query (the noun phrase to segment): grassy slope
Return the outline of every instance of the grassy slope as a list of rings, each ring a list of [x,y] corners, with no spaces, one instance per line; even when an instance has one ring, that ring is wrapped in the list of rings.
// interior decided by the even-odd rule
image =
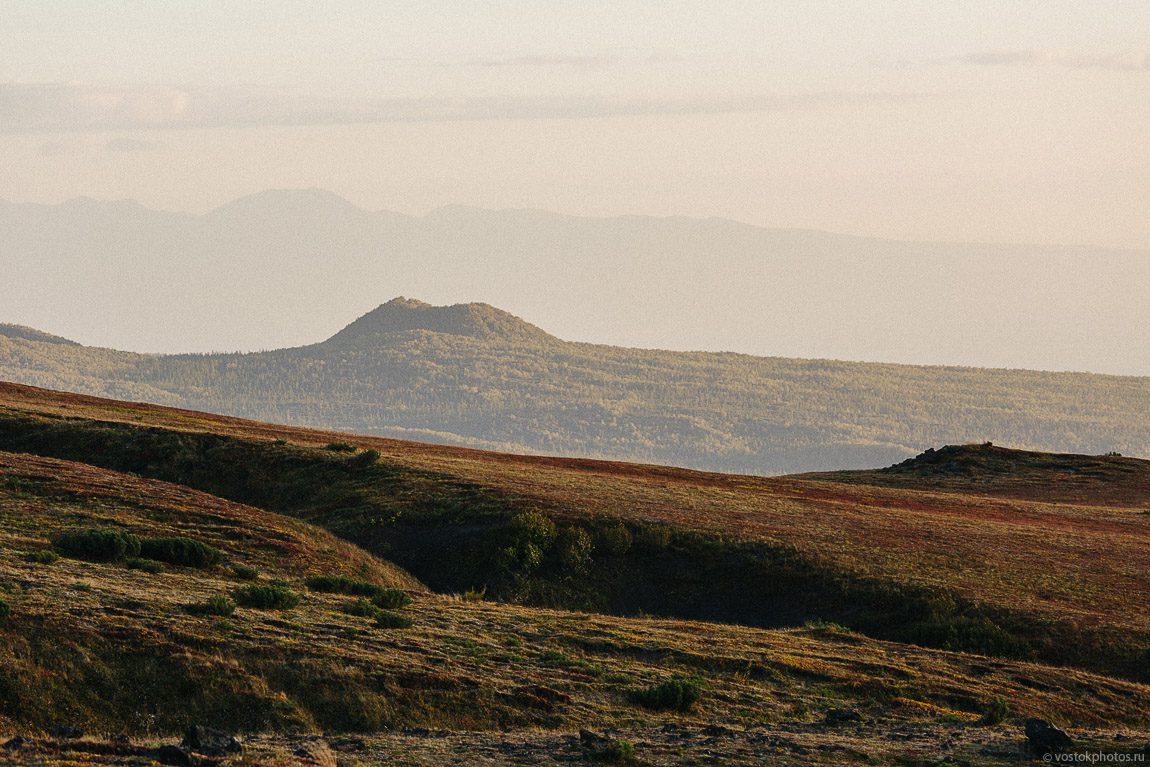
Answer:
[[[46,534],[73,526],[111,526],[146,535],[190,532],[225,549],[229,560],[254,564],[303,593],[300,578],[311,572],[339,572],[411,586],[405,575],[306,525],[173,486],[77,464],[29,456],[0,454],[0,579],[13,614],[0,628],[0,730],[29,731],[63,721],[99,732],[125,731],[138,735],[173,732],[196,720],[238,730],[375,730],[409,725],[454,728],[651,726],[668,721],[740,725],[817,721],[827,708],[854,705],[881,719],[972,721],[999,695],[1016,715],[1039,714],[1068,721],[1146,725],[1150,688],[1079,672],[882,643],[833,629],[771,631],[676,621],[626,619],[458,600],[416,591],[409,630],[383,630],[342,611],[349,598],[308,592],[299,607],[284,613],[241,608],[228,620],[189,614],[181,607],[238,586],[225,568],[205,571],[174,567],[156,576],[124,569],[122,564],[62,560],[49,565],[26,562],[23,554],[46,546]],[[627,701],[627,691],[676,673],[699,677],[705,684],[702,704],[688,716],[652,713]]]
[[[503,579],[500,597],[631,613],[638,611],[765,625],[785,625],[820,616],[855,624],[877,635],[895,636],[938,605],[959,615],[987,616],[1033,643],[1042,658],[1141,678],[1150,626],[1145,575],[1150,566],[1150,517],[1128,508],[1102,508],[789,478],[763,479],[603,462],[515,456],[287,428],[208,415],[2,385],[0,448],[97,454],[92,440],[106,448],[105,463],[188,482],[200,476],[206,489],[301,516],[391,558],[436,588],[501,587],[488,571],[471,566],[494,527],[515,511],[538,509],[565,525],[582,526],[597,535],[607,519],[624,519],[635,533],[635,544],[623,558],[596,553],[592,566],[579,573],[542,569],[531,582]],[[306,448],[346,439],[381,452],[380,463],[350,472],[331,452]],[[181,463],[172,453],[217,454],[216,464]],[[220,463],[253,466],[221,485]],[[284,493],[284,477],[304,487],[324,486],[321,494]],[[661,530],[674,531],[662,546],[644,545],[644,535]],[[176,448],[139,450],[147,440],[182,441]],[[159,427],[136,432],[123,424]],[[274,439],[290,440],[291,445],[268,445]]]
[[[930,450],[896,465],[877,470],[812,473],[800,475],[805,479],[910,489],[1095,506],[1150,509],[1150,461],[1111,455],[1098,456],[1055,454],[1006,449],[988,444],[950,445],[937,450]]]
[[[251,418],[514,452],[595,456],[745,473],[770,474],[825,468],[878,466],[900,460],[929,445],[984,439],[1057,451],[1098,452],[1113,450],[1150,457],[1150,430],[1141,415],[1150,405],[1150,379],[1033,371],[934,367],[640,350],[559,341],[489,306],[427,307],[407,317],[392,301],[377,325],[363,318],[330,340],[305,347],[249,354],[147,356],[39,341],[0,328],[0,378],[51,388],[236,414]],[[477,323],[452,324],[452,313],[464,308],[477,313]]]

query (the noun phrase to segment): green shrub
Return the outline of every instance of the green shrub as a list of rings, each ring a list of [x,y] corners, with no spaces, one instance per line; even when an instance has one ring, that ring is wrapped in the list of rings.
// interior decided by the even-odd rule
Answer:
[[[413,620],[409,618],[387,610],[380,610],[376,616],[376,625],[381,628],[392,629],[406,629],[413,627]]]
[[[372,598],[372,602],[380,608],[393,610],[400,609],[409,605],[412,601],[409,595],[400,589],[390,588],[384,590],[379,594]]]
[[[305,584],[309,590],[327,593],[338,593],[353,596],[361,596],[372,600],[384,593],[385,589],[377,585],[351,579],[344,576],[317,576],[306,579]]]
[[[162,572],[164,568],[162,563],[156,560],[143,558],[131,558],[124,563],[128,569],[140,570],[150,574],[158,574]]]
[[[260,574],[258,569],[241,564],[232,564],[232,573],[239,579],[247,581],[254,581],[258,579]]]
[[[6,621],[10,617],[11,613],[11,609],[10,604],[6,601],[0,599],[0,622]]]
[[[187,537],[179,536],[168,538],[143,539],[140,552],[143,556],[175,565],[197,568],[215,567],[223,560],[222,551],[200,541]]]
[[[357,617],[375,618],[379,613],[381,609],[371,602],[363,598],[360,598],[344,607],[344,612]]]
[[[1010,714],[1008,706],[1002,696],[996,696],[992,699],[987,711],[979,721],[979,724],[991,726],[1000,724],[1006,720]]]
[[[907,634],[907,641],[923,646],[952,651],[975,653],[990,656],[1024,660],[1034,658],[1034,651],[1026,641],[1015,636],[985,617],[972,617],[957,615],[936,615],[911,627]]]
[[[355,452],[356,448],[348,443],[342,442],[332,442],[327,445],[325,449],[336,452]]]
[[[493,562],[498,568],[511,573],[529,574],[538,568],[543,562],[544,553],[552,547],[557,536],[557,531],[554,522],[543,514],[533,511],[526,511],[518,514],[502,526],[493,530],[487,542]]]
[[[209,615],[224,617],[228,617],[232,615],[236,608],[236,604],[225,595],[219,594],[211,597],[203,603],[197,603],[186,606],[186,610],[194,614]]]
[[[698,700],[700,692],[700,684],[698,680],[675,676],[670,679],[643,689],[632,690],[629,696],[632,701],[647,708],[654,710],[672,710],[682,712],[688,712]]]
[[[24,559],[28,562],[38,564],[50,565],[55,563],[59,559],[59,555],[54,551],[50,549],[43,549],[37,551],[26,553]]]
[[[374,464],[380,459],[380,453],[373,449],[366,449],[348,460],[349,465],[357,467],[366,467]]]
[[[270,584],[268,585],[252,585],[240,588],[232,592],[233,599],[241,606],[257,609],[276,610],[283,610],[295,608],[300,603],[300,596],[283,585]]]
[[[630,549],[633,542],[632,534],[621,521],[603,528],[598,535],[600,548],[607,554],[611,556],[624,556]]]
[[[635,748],[633,744],[627,741],[617,739],[612,741],[604,748],[594,754],[595,758],[601,761],[618,764],[628,763],[634,760]]]
[[[555,548],[559,564],[563,572],[570,573],[583,573],[588,569],[592,561],[593,544],[590,536],[583,527],[566,527],[559,536]]]
[[[55,547],[63,554],[73,558],[100,561],[117,561],[129,557],[139,556],[141,552],[141,539],[132,534],[117,530],[105,529],[86,529],[66,532],[57,537],[54,542]]]

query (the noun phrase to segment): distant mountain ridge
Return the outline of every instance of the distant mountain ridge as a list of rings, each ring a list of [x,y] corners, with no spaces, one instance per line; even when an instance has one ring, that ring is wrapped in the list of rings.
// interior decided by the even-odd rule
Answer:
[[[1150,375],[1150,313],[1144,310],[1150,290],[1150,252],[1028,245],[902,242],[800,229],[770,228],[727,220],[629,215],[595,219],[534,210],[491,210],[450,205],[421,216],[363,209],[328,191],[313,189],[259,191],[201,215],[155,211],[134,202],[79,199],[56,205],[0,203],[0,318],[96,346],[162,353],[297,347],[337,333],[347,317],[364,314],[392,295],[417,296],[440,305],[480,299],[532,321],[560,338],[635,348],[731,351],[757,355]]]
[[[321,343],[249,354],[147,355],[81,346],[25,328],[0,327],[0,379],[48,388],[183,407],[275,422],[514,452],[626,460],[741,473],[774,474],[883,466],[908,458],[933,445],[991,441],[1009,447],[1095,455],[1113,451],[1150,458],[1150,378],[756,357],[729,353],[670,352],[567,342],[503,310],[479,302],[439,307],[402,296],[378,306]]]

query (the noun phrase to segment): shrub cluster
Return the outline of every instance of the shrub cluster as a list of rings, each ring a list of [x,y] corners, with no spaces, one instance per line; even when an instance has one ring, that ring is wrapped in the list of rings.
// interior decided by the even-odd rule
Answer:
[[[125,562],[126,568],[131,569],[139,570],[151,574],[158,574],[162,572],[164,568],[162,563],[156,560],[136,557],[129,559]]]
[[[310,590],[327,593],[336,593],[373,598],[383,591],[383,587],[377,585],[355,580],[342,576],[323,575],[309,578],[305,580],[305,584]]]
[[[118,530],[104,529],[87,529],[65,532],[54,540],[55,547],[66,556],[81,559],[99,561],[117,561],[129,557],[138,557],[141,552],[141,539],[135,535]]]
[[[310,590],[327,593],[336,593],[362,597],[369,600],[376,606],[383,609],[399,609],[405,607],[411,603],[411,597],[400,589],[390,588],[351,579],[344,576],[332,576],[328,575],[308,578],[304,583]]]
[[[66,556],[93,561],[121,561],[127,559],[130,567],[134,567],[152,572],[155,565],[144,564],[150,561],[197,568],[213,567],[222,561],[223,555],[221,551],[200,541],[182,536],[163,538],[141,538],[133,534],[114,529],[85,529],[65,532],[55,538],[53,546]]]
[[[376,625],[381,628],[390,629],[404,629],[411,628],[413,624],[413,620],[409,618],[387,610],[380,610],[376,616]]]
[[[31,563],[49,565],[53,564],[59,559],[59,555],[54,551],[50,549],[44,549],[27,553],[23,559]]]
[[[203,603],[197,603],[186,606],[187,611],[194,614],[219,616],[224,617],[231,616],[236,608],[236,604],[225,595],[219,594],[211,597]]]
[[[907,633],[907,641],[923,646],[952,651],[966,652],[998,657],[1026,660],[1034,658],[1034,650],[1026,641],[1015,636],[987,618],[945,614],[935,616],[912,627]]]
[[[653,684],[647,688],[632,690],[629,696],[632,701],[647,708],[654,710],[672,710],[682,712],[688,712],[698,700],[700,692],[700,683],[696,680],[680,676],[676,676],[657,684]]]
[[[240,588],[232,592],[233,599],[241,606],[258,609],[277,610],[283,610],[295,608],[300,603],[300,596],[285,586],[278,584],[271,584],[267,585],[252,585]]]
[[[0,599],[0,622],[6,621],[11,614],[11,608],[8,602]]]
[[[200,541],[186,537],[180,536],[167,538],[142,539],[140,553],[145,557],[175,565],[197,568],[213,567],[221,563],[223,556],[221,551]]]
[[[338,452],[355,452],[356,448],[348,443],[342,442],[331,442],[326,447],[327,450]]]
[[[625,764],[633,761],[635,754],[635,748],[633,744],[627,741],[617,739],[612,741],[605,747],[594,754],[595,758],[601,761],[616,764]]]
[[[241,564],[233,564],[232,567],[233,574],[239,579],[249,581],[256,581],[259,577],[259,571],[255,568]]]

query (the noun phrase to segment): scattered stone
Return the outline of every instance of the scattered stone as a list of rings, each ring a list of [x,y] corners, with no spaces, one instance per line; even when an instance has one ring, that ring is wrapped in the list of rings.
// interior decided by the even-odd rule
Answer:
[[[84,734],[82,729],[72,726],[57,726],[52,728],[49,732],[50,737],[57,740],[69,740],[82,738]]]
[[[3,748],[10,751],[21,749],[28,741],[22,736],[16,736],[4,743]]]
[[[606,748],[610,741],[607,737],[595,733],[584,729],[579,730],[580,743],[586,748],[597,751]]]
[[[189,752],[180,747],[171,745],[166,745],[161,747],[144,752],[143,755],[170,767],[196,767],[197,761]]]
[[[861,716],[857,711],[846,709],[835,708],[827,711],[824,719],[824,723],[830,725],[836,725],[847,722],[861,722]]]
[[[220,757],[230,754],[243,752],[242,746],[235,737],[221,731],[201,725],[193,725],[188,729],[180,746],[184,749],[212,757]]]
[[[712,737],[729,736],[734,734],[734,731],[728,728],[719,725],[709,724],[702,731],[704,735]]]
[[[302,744],[295,750],[294,755],[321,767],[337,767],[337,760],[332,750],[326,742],[322,740],[312,740]]]
[[[1028,718],[1024,724],[1024,731],[1027,738],[1029,747],[1033,753],[1039,756],[1061,753],[1074,744],[1066,732],[1044,720],[1036,718]]]

